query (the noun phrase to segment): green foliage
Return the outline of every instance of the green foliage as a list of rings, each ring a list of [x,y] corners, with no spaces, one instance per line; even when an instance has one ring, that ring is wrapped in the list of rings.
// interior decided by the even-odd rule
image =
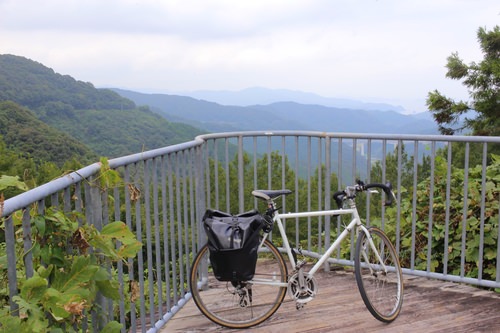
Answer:
[[[25,191],[28,189],[25,183],[19,180],[19,177],[15,176],[11,176],[3,175],[1,176],[0,177],[0,191],[4,191],[6,189],[10,187],[14,187],[23,191]]]
[[[442,156],[437,156],[435,160],[435,179],[426,178],[417,185],[417,198],[429,198],[431,181],[434,187],[433,198],[433,206],[429,208],[429,200],[417,200],[415,223],[416,232],[414,242],[416,255],[414,259],[415,268],[423,270],[429,269],[434,272],[444,272],[445,267],[450,274],[460,275],[461,258],[464,254],[465,265],[464,276],[477,278],[480,270],[484,279],[496,280],[496,259],[498,236],[498,220],[500,188],[500,156],[492,155],[493,163],[486,168],[484,218],[481,218],[482,165],[469,169],[467,189],[465,189],[464,169],[453,168],[450,185],[447,179],[447,162]],[[410,267],[412,240],[411,236],[413,216],[411,214],[411,199],[401,201],[401,240],[402,240],[400,257],[402,266]],[[396,217],[396,208],[391,208],[387,210],[387,218],[394,221]],[[481,254],[479,244],[481,237],[484,241],[484,249]],[[463,240],[465,243],[465,254],[461,249]],[[480,256],[483,261],[482,267],[478,266]],[[396,232],[393,228],[386,231],[390,234]],[[429,237],[431,237],[431,249],[428,248]],[[464,214],[464,204],[468,209]],[[427,268],[427,260],[431,262]],[[430,249],[431,257],[427,255]],[[446,204],[448,198],[450,204]]]
[[[12,316],[7,305],[7,290],[4,278],[0,287],[0,328],[6,331],[29,332],[81,332],[80,323],[92,310],[100,311],[96,298],[99,293],[114,300],[120,299],[119,286],[112,264],[120,261],[127,264],[127,259],[134,258],[141,249],[142,245],[124,223],[120,221],[111,222],[98,231],[93,225],[80,222],[86,219],[78,212],[63,212],[51,206],[43,214],[34,213],[31,219],[33,245],[30,251],[32,256],[34,272],[32,276],[27,278],[25,274],[18,274],[19,294],[12,299],[20,307],[16,316]],[[107,160],[102,159],[103,166],[100,185],[108,186],[117,183],[116,175],[109,170]],[[25,188],[16,177],[2,176],[0,180],[0,188],[15,187]],[[101,332],[120,332],[121,324],[110,321]],[[23,258],[27,253],[22,252],[22,234],[16,234],[18,249]],[[0,274],[4,275],[6,271],[5,256],[0,256]],[[18,261],[18,272],[24,271],[24,261]]]
[[[456,102],[449,98],[444,96],[436,90],[428,94],[427,105],[432,112],[442,134],[453,134],[464,129],[471,129],[473,135],[500,136],[500,119],[498,115],[500,111],[500,92],[499,88],[500,76],[500,26],[495,26],[490,32],[483,28],[478,29],[477,36],[484,58],[481,62],[467,65],[459,58],[458,53],[453,53],[447,60],[447,77],[456,80],[463,80],[463,84],[469,91],[472,102],[466,102],[462,101]],[[474,118],[466,118],[463,127],[455,127],[459,121],[459,117],[471,110],[475,111]]]
[[[51,162],[61,167],[66,161],[76,157],[82,163],[89,164],[97,158],[95,154],[87,147],[69,135],[55,129],[49,126],[38,119],[33,112],[12,102],[0,102],[0,136],[2,136],[6,146],[18,153],[18,157],[31,158],[39,164],[46,162]]]
[[[135,107],[134,103],[109,90],[101,89],[95,89],[91,83],[78,81],[67,75],[61,75],[37,62],[22,57],[11,55],[0,55],[0,100],[9,100],[33,109],[38,108],[45,108],[50,112],[56,105],[60,109],[120,109],[122,108],[131,109]]]

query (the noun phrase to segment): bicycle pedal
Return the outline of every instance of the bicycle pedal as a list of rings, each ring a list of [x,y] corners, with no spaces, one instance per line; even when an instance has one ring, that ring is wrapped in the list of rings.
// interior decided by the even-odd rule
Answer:
[[[296,302],[296,310],[298,310],[298,311],[303,309],[306,303]]]

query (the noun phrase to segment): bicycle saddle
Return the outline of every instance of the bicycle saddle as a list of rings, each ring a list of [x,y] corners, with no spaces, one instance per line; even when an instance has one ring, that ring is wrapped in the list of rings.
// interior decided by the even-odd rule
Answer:
[[[287,189],[283,189],[281,190],[256,190],[252,191],[252,195],[258,198],[265,200],[269,200],[273,199],[282,195],[287,195],[292,193],[292,191]]]

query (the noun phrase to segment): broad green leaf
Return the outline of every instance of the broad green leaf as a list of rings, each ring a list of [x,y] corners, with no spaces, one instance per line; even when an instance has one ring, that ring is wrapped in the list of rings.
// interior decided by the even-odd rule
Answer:
[[[140,250],[142,246],[141,242],[136,241],[135,243],[128,244],[121,246],[118,250],[118,255],[122,258],[134,258]]]
[[[26,191],[29,189],[27,185],[24,182],[20,181],[18,176],[13,176],[4,175],[0,176],[0,191],[2,191],[10,187],[14,187],[24,191]]]
[[[17,296],[13,296],[13,301],[17,303],[19,306],[20,311],[22,315],[27,318],[26,321],[27,324],[30,328],[32,332],[45,332],[48,325],[48,323],[46,319],[43,311],[36,303],[32,303],[25,300],[21,297]]]
[[[126,224],[120,221],[115,221],[103,227],[101,234],[104,237],[116,238],[125,244],[128,244],[136,241],[135,235],[130,231]]]
[[[47,289],[48,283],[45,279],[38,276],[34,276],[24,282],[21,291],[21,295],[25,300],[29,301],[36,302],[42,298],[44,294]]]
[[[47,279],[50,275],[53,269],[54,269],[54,265],[48,265],[47,267],[41,266],[38,268],[37,272],[39,276],[45,279]]]
[[[74,258],[73,264],[69,273],[55,271],[55,279],[53,285],[54,288],[56,288],[62,292],[66,292],[75,289],[82,288],[82,285],[88,284],[89,280],[91,280],[97,271],[98,271],[99,267],[95,265],[91,265],[90,261],[90,257],[79,256]]]
[[[116,321],[112,321],[108,323],[105,326],[101,331],[101,333],[117,333],[121,332],[122,324],[121,324]]]
[[[44,217],[40,215],[38,215],[33,218],[33,221],[38,232],[38,235],[41,237],[45,236],[46,226],[46,222]]]
[[[95,235],[95,236],[90,239],[89,238],[89,243],[96,249],[100,250],[102,253],[111,258],[116,260],[120,259],[118,256],[117,252],[115,250],[115,246],[112,241],[111,238],[102,237],[101,235]]]
[[[3,331],[1,332],[20,332],[21,328],[21,319],[17,316],[6,315],[2,315],[1,317],[0,315],[0,327]]]
[[[119,286],[118,282],[113,280],[106,280],[102,281],[96,281],[96,284],[99,290],[105,297],[110,298],[114,300],[118,300],[120,299]]]
[[[110,278],[110,274],[106,268],[104,267],[99,267],[99,268],[95,275],[94,276],[94,280],[97,281],[102,281],[109,280]]]
[[[52,316],[56,321],[60,321],[69,316],[69,312],[65,311],[63,306],[64,302],[64,295],[56,289],[52,288],[48,288],[43,301],[44,307],[49,311]]]

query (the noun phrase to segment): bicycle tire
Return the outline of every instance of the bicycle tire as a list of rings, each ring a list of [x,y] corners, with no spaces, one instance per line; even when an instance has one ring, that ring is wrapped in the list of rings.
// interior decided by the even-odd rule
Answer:
[[[258,252],[258,258],[254,277],[251,281],[237,282],[221,282],[216,279],[210,266],[208,245],[203,246],[194,259],[190,274],[190,288],[194,302],[200,311],[209,319],[219,325],[230,328],[248,328],[262,323],[275,313],[282,303],[287,291],[286,287],[288,272],[286,264],[279,250],[269,241],[265,240],[262,247]],[[256,284],[258,280],[267,280],[270,284]],[[280,282],[282,286],[276,286],[276,282]]]
[[[374,317],[383,322],[389,323],[396,319],[401,310],[403,302],[403,281],[402,272],[397,254],[391,242],[383,231],[374,227],[367,229],[380,255],[387,270],[384,272],[383,268],[380,264],[374,252],[370,247],[366,233],[362,231],[359,234],[356,246],[355,257],[355,275],[360,294],[367,308]]]

